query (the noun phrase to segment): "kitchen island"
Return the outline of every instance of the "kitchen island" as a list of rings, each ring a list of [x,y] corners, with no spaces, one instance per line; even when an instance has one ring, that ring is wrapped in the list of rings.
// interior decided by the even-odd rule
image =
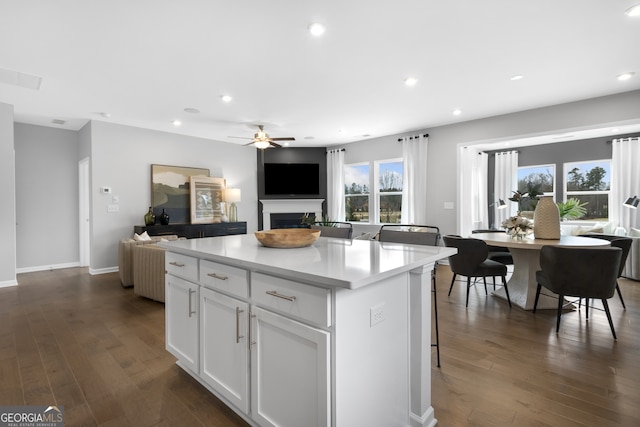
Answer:
[[[431,403],[431,272],[435,262],[456,253],[453,248],[407,245],[320,237],[312,246],[295,249],[264,248],[251,234],[160,243],[166,250],[166,348],[179,359],[176,363],[252,425],[293,427],[310,426],[434,426],[436,421]]]

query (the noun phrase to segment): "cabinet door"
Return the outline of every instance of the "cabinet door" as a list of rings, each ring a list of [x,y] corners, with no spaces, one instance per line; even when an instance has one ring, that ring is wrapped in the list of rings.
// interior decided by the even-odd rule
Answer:
[[[251,400],[251,416],[261,426],[299,427],[308,426],[330,426],[330,344],[329,333],[303,324],[273,313],[253,307],[251,317]]]
[[[244,302],[205,288],[201,288],[200,310],[201,364],[201,378],[243,412],[248,413],[248,351],[247,334],[248,304]]]
[[[165,275],[165,291],[166,349],[181,361],[184,367],[198,374],[199,366],[198,330],[199,326],[198,318],[199,306],[199,285],[187,281],[170,275]]]

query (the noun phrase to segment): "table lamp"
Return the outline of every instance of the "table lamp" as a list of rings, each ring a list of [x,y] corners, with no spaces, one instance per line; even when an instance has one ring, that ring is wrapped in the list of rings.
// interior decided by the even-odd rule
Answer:
[[[229,222],[238,222],[237,212],[237,208],[236,203],[241,202],[241,189],[237,188],[229,188],[225,190],[225,202],[230,203],[229,208]]]

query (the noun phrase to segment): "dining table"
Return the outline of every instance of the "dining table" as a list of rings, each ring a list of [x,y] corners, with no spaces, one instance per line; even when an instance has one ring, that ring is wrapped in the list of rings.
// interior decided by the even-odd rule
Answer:
[[[476,233],[469,237],[485,241],[489,246],[507,247],[513,257],[513,271],[507,283],[511,304],[526,310],[533,310],[537,287],[536,272],[540,270],[540,265],[539,261],[540,251],[543,246],[555,246],[577,248],[592,248],[610,246],[610,242],[602,239],[580,236],[562,236],[558,239],[537,239],[532,235],[521,237],[512,237],[506,233]],[[557,295],[549,291],[540,294],[537,309],[557,309]],[[501,287],[492,293],[496,296],[506,300],[505,289]]]

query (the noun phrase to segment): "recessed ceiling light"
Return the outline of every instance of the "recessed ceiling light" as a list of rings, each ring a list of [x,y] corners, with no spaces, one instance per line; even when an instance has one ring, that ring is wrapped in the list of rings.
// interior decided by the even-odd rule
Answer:
[[[284,141],[283,146],[289,146],[290,143],[289,142],[285,142]]]
[[[316,138],[312,136],[305,136],[304,139],[308,140],[312,140]]]
[[[612,134],[613,133],[615,133],[619,132],[619,128],[615,128],[611,129]]]
[[[324,34],[326,30],[326,29],[322,24],[318,23],[313,23],[308,26],[308,28],[309,32],[314,36],[318,37]]]
[[[524,76],[522,75],[515,75],[511,77],[510,78],[511,81],[515,81],[523,79]]]
[[[623,73],[617,76],[617,79],[621,81],[625,81],[631,79],[635,74],[635,72],[625,72],[627,73]]]
[[[360,136],[366,138],[372,136],[369,134],[364,134]]]
[[[640,4],[636,4],[625,11],[625,13],[627,16],[634,17],[640,16]]]
[[[198,109],[194,108],[184,108],[184,111],[191,114],[197,114],[201,112]]]
[[[66,122],[65,120],[59,119],[53,119],[51,122],[54,124],[60,125],[64,125]]]
[[[182,125],[182,122],[179,120],[174,120],[171,122],[174,126],[178,127]]]
[[[408,86],[414,86],[418,81],[418,79],[414,77],[409,77],[404,80],[404,83]]]
[[[95,113],[97,114],[104,118],[110,118],[111,116],[111,114],[107,112],[97,112],[99,113]]]
[[[452,113],[453,115],[457,116],[461,114],[462,112],[462,110],[458,109],[454,109]]]
[[[229,103],[233,98],[229,95],[222,95],[221,98],[223,102]]]
[[[342,134],[346,133],[346,130],[344,129],[338,129],[338,133]]]

